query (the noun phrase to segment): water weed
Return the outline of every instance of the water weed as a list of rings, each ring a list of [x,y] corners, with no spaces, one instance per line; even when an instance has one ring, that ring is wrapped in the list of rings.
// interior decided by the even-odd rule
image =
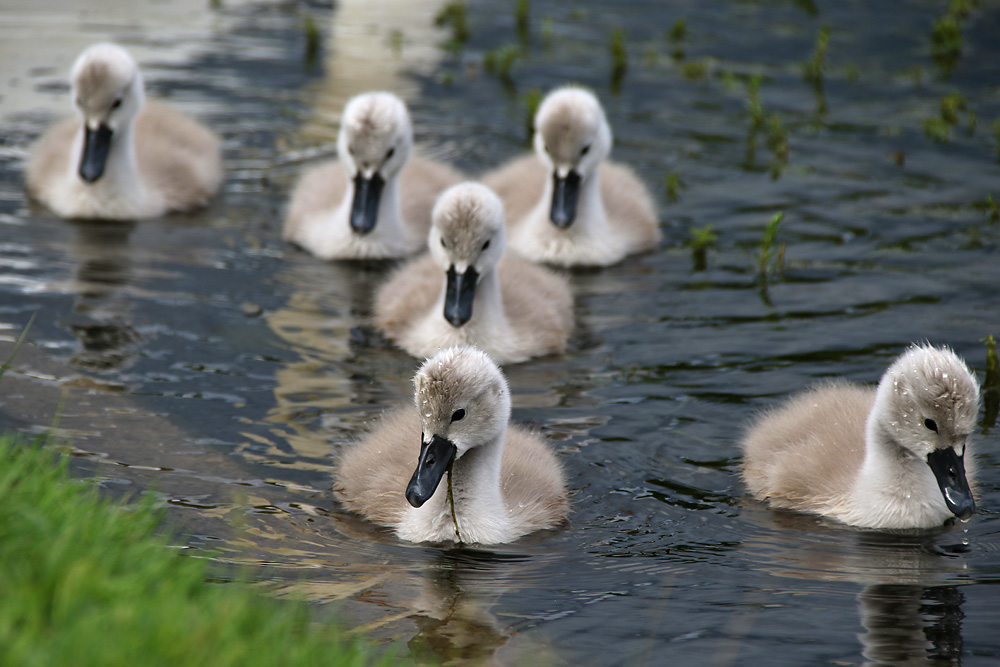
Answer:
[[[984,432],[995,425],[1000,409],[1000,359],[997,354],[996,341],[992,334],[982,339],[986,347],[986,364],[985,377],[983,383],[984,413],[981,425]]]
[[[450,0],[441,9],[435,17],[434,24],[438,27],[451,27],[451,36],[446,45],[449,50],[454,51],[461,50],[468,41],[471,34],[468,26],[467,9],[464,0]]]
[[[609,46],[611,65],[610,86],[612,93],[617,94],[620,92],[628,67],[628,56],[626,46],[626,33],[623,27],[614,27],[611,32]]]
[[[488,51],[484,54],[482,64],[485,71],[501,80],[506,86],[513,86],[513,80],[511,73],[514,66],[521,56],[521,50],[519,46],[515,44],[507,44]]]
[[[676,203],[680,200],[679,193],[680,190],[687,187],[680,181],[679,173],[675,172],[670,172],[665,177],[665,187],[667,199],[671,203]]]
[[[686,245],[692,250],[693,267],[693,271],[702,271],[707,269],[707,251],[715,246],[718,236],[711,224],[700,227],[689,227],[689,238]]]
[[[304,57],[305,64],[310,67],[314,66],[317,62],[319,54],[321,42],[321,36],[319,28],[315,20],[312,16],[306,15],[303,20],[303,32],[305,40]]]
[[[530,146],[532,142],[534,134],[534,119],[543,98],[543,92],[538,88],[531,88],[525,92],[519,97],[524,109],[525,142]]]
[[[517,29],[519,40],[523,45],[527,45],[530,40],[530,0],[517,0],[515,7],[515,24]]]
[[[762,283],[766,284],[769,275],[776,273],[780,276],[783,275],[784,269],[785,243],[777,243],[777,234],[779,226],[784,217],[784,212],[778,212],[772,216],[765,228],[757,251],[757,273]]]
[[[803,75],[805,80],[814,85],[822,85],[823,76],[825,68],[825,59],[830,33],[830,25],[824,25],[820,29],[816,39],[813,55],[805,64],[803,68]]]

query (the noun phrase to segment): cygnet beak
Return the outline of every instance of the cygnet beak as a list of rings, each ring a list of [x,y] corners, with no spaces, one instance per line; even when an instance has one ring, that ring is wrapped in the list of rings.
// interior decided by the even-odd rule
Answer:
[[[576,170],[571,170],[561,179],[557,172],[552,173],[554,185],[550,216],[551,221],[560,229],[568,228],[575,221],[581,178],[580,174]]]
[[[468,267],[464,273],[458,273],[453,263],[448,269],[444,309],[444,318],[455,327],[460,327],[472,318],[476,286],[479,276],[474,267]]]
[[[375,172],[370,179],[366,179],[360,171],[354,176],[354,192],[350,220],[351,228],[357,233],[361,235],[367,234],[375,227],[377,219],[381,193],[385,182],[379,173]]]
[[[85,135],[83,151],[78,170],[79,175],[86,183],[92,183],[100,179],[104,172],[111,145],[113,130],[102,122],[95,130],[84,124]]]
[[[430,442],[422,442],[417,466],[406,488],[405,496],[410,505],[416,508],[420,507],[432,497],[442,478],[451,465],[457,450],[456,446],[449,440],[434,434]]]
[[[975,511],[975,502],[969,485],[966,476],[964,464],[964,448],[962,455],[958,455],[953,447],[945,447],[934,451],[927,456],[927,462],[934,474],[949,510],[962,521],[969,519]]]

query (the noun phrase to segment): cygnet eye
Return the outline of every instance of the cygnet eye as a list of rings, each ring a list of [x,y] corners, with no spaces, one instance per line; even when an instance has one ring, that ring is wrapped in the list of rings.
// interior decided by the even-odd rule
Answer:
[[[928,429],[936,433],[938,432],[938,428],[936,422],[930,418],[924,420],[924,426]]]
[[[591,144],[587,144],[581,149],[580,154],[582,156],[586,155],[590,150],[591,146]]]
[[[483,245],[482,247],[482,251],[485,251],[490,245],[490,241],[488,238]]]
[[[463,409],[459,409],[454,412],[451,417],[451,422],[459,421],[465,417],[466,411]]]
[[[444,248],[446,248],[448,247],[446,241],[444,237],[442,236],[440,239],[441,246]]]
[[[395,151],[395,147],[391,147],[387,152],[385,156],[385,160],[388,160],[394,155]]]
[[[121,106],[122,102],[122,98],[119,98],[115,99],[110,108],[113,110],[117,109]]]

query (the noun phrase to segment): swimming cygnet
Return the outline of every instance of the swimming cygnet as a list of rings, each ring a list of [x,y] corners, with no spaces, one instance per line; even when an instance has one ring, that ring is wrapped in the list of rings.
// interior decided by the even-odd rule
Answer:
[[[661,237],[655,206],[645,186],[629,167],[606,160],[612,145],[612,133],[600,103],[592,93],[581,88],[563,87],[550,93],[539,106],[534,122],[534,154],[517,159],[483,178],[483,182],[497,192],[507,208],[511,249],[531,260],[565,266],[616,264],[627,255],[656,248]]]
[[[550,271],[504,251],[505,241],[504,208],[498,197],[485,186],[475,183],[463,183],[444,191],[434,208],[429,241],[430,253],[400,268],[376,293],[375,325],[388,337],[413,356],[424,357],[453,345],[472,344],[489,353],[501,365],[564,350],[572,327],[572,296],[566,280]]]
[[[284,238],[323,259],[385,259],[411,255],[425,248],[432,207],[437,197],[445,188],[460,181],[462,176],[451,167],[412,155],[413,135],[409,113],[402,100],[389,92],[371,92],[354,97],[346,104],[338,137],[338,159],[320,164],[303,174],[293,193],[284,228]]]
[[[876,389],[836,382],[815,388],[760,417],[744,439],[745,456],[743,478],[752,494],[774,506],[829,516],[848,524],[870,528],[926,528],[940,525],[953,515],[964,521],[973,515],[975,504],[966,473],[968,440],[975,424],[979,401],[979,386],[961,359],[948,348],[914,346],[898,358],[884,374]]]
[[[89,47],[77,58],[71,73],[72,95],[80,119],[67,119],[51,129],[33,146],[27,166],[27,185],[29,193],[64,218],[132,219],[154,217],[172,211],[192,209],[206,204],[222,182],[220,144],[213,132],[169,106],[144,98],[143,80],[138,67],[128,52],[116,44],[102,43]]]
[[[564,520],[569,510],[563,472],[555,456],[540,437],[509,423],[511,406],[508,385],[498,366],[483,352],[467,346],[443,350],[424,363],[415,376],[415,408],[401,408],[385,415],[369,436],[346,451],[337,465],[334,493],[344,506],[375,523],[393,528],[400,538],[414,542],[507,543],[535,531],[554,528]]]

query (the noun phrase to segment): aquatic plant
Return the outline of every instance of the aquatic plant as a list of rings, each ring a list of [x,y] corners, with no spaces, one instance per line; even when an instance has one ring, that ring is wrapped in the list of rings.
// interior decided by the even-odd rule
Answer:
[[[530,39],[530,0],[517,0],[515,7],[515,22],[520,42],[525,45],[529,43]]]
[[[983,419],[981,424],[984,431],[994,426],[1000,413],[1000,359],[997,354],[996,341],[992,334],[982,339],[986,346],[986,364],[985,377],[983,382],[984,412]]]
[[[969,113],[970,127],[974,128],[975,116],[969,105],[968,99],[958,93],[953,92],[941,98],[939,105],[940,112],[939,116],[926,119],[923,124],[925,135],[938,142],[944,143],[950,140],[952,128],[956,126],[960,120],[959,113],[964,112]]]
[[[813,55],[805,64],[803,68],[803,75],[805,80],[814,85],[821,85],[825,66],[825,59],[830,33],[830,25],[824,25],[820,29],[816,39]]]
[[[986,199],[986,207],[988,219],[991,224],[1000,221],[1000,205],[994,199],[992,194],[989,194]]]
[[[623,27],[614,27],[611,32],[609,47],[611,62],[611,67],[610,86],[612,93],[617,94],[620,90],[628,68],[628,56],[626,46],[626,33]]]
[[[780,118],[776,113],[772,113],[768,117],[766,137],[766,143],[774,158],[771,167],[771,175],[773,180],[777,180],[781,175],[788,162],[789,153],[788,136],[787,131]]]
[[[667,198],[670,203],[677,203],[679,200],[679,190],[687,187],[680,181],[679,173],[675,172],[670,172],[665,177],[665,187]]]
[[[392,29],[389,34],[389,45],[395,57],[398,57],[402,55],[404,40],[404,34],[402,30],[398,29]]]
[[[703,80],[707,79],[711,62],[708,58],[705,58],[694,61],[687,61],[681,68],[681,72],[685,79],[692,81]]]
[[[932,58],[942,70],[943,74],[950,75],[960,59],[964,46],[964,39],[962,33],[964,23],[974,9],[979,6],[979,0],[950,0],[947,12],[942,16],[935,20],[931,32],[931,54]]]
[[[520,101],[524,108],[524,122],[526,143],[530,146],[534,135],[534,119],[543,98],[543,94],[541,90],[533,87],[523,93],[520,97]]]
[[[784,274],[785,243],[777,244],[777,234],[779,226],[784,217],[784,212],[778,212],[772,216],[765,228],[757,251],[757,273],[762,282],[766,284],[769,274],[773,273]]]
[[[555,32],[553,18],[546,18],[542,20],[541,25],[540,32],[543,48],[550,49],[554,42]]]
[[[682,41],[686,36],[687,32],[686,23],[686,19],[682,17],[675,20],[668,32],[667,35],[668,40],[675,43]]]
[[[434,23],[438,28],[451,27],[451,36],[445,47],[452,51],[461,50],[468,41],[471,35],[467,17],[467,8],[464,0],[449,0],[441,9],[435,17]]]
[[[304,61],[307,66],[313,66],[317,61],[320,49],[321,39],[320,29],[311,15],[305,15],[302,26],[305,39]]]
[[[521,50],[519,46],[515,44],[506,44],[488,51],[484,54],[482,64],[485,71],[489,74],[495,76],[507,85],[513,85],[513,80],[511,74],[514,65],[521,56]]]
[[[1000,118],[995,119],[991,126],[991,133],[997,145],[996,146],[997,160],[1000,161]]]
[[[760,100],[760,88],[762,80],[760,74],[755,74],[750,77],[747,88],[747,108],[750,116],[752,131],[755,132],[762,128],[764,120],[763,106]]]
[[[701,227],[690,227],[687,245],[692,250],[692,257],[695,271],[701,271],[707,269],[707,253],[708,249],[713,248],[718,238],[718,234],[713,229],[711,223]]]

